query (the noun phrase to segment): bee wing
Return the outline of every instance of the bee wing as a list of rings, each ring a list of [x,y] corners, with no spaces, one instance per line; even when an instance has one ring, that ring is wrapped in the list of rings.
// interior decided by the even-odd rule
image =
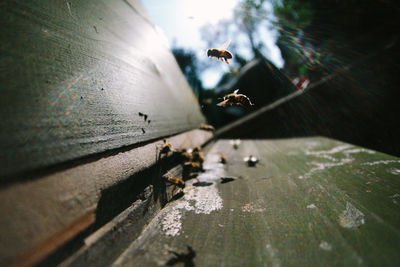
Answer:
[[[228,40],[228,41],[224,43],[220,48],[219,46],[219,49],[224,50],[226,50],[231,42],[231,40]]]
[[[219,106],[225,106],[227,104],[228,100],[228,99],[225,100],[217,104]]]

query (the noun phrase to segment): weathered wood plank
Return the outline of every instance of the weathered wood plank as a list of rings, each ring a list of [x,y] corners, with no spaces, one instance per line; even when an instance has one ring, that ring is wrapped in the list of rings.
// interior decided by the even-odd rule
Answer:
[[[194,96],[169,49],[165,38],[148,19],[139,1],[123,0],[104,1],[82,0],[54,1],[2,1],[0,12],[1,37],[0,41],[1,67],[0,82],[2,86],[2,95],[0,99],[0,119],[1,123],[0,140],[0,179],[7,179],[14,174],[89,155],[197,128],[204,119]],[[146,120],[138,112],[149,115]]]
[[[169,204],[149,225],[137,240],[133,242],[114,264],[115,266],[146,265],[160,265],[173,262],[186,261],[187,267],[191,264],[202,266],[266,266],[320,266],[347,265],[396,266],[400,264],[400,215],[398,211],[400,200],[400,159],[395,157],[325,138],[315,137],[268,141],[264,140],[244,140],[236,151],[227,140],[220,140],[211,149],[206,158],[205,167],[207,171],[198,178],[203,186],[193,186],[199,181],[187,182],[184,198]],[[250,154],[260,158],[255,167],[248,167],[242,159]],[[227,160],[227,165],[218,164],[218,153],[225,153]],[[168,250],[188,255],[180,258]],[[221,183],[221,177],[229,177],[233,179]],[[186,246],[191,246],[196,253],[190,253]]]
[[[114,209],[113,199],[107,199],[107,193],[111,187],[119,184],[138,173],[144,171],[155,164],[157,159],[157,154],[163,142],[157,141],[114,155],[102,158],[63,170],[57,171],[35,179],[26,179],[22,182],[9,185],[0,189],[0,214],[5,215],[0,217],[0,266],[14,261],[33,262],[42,258],[50,251],[58,247],[83,230],[79,227],[72,227],[80,217],[91,212],[99,215],[99,201],[108,201],[102,205]],[[194,130],[189,132],[167,138],[174,148],[188,148],[201,145],[211,138],[212,134],[206,131]],[[110,197],[122,199],[127,196],[119,195],[117,191]],[[63,234],[66,229],[76,229],[74,233]],[[148,179],[150,184],[153,177],[150,172],[149,177],[141,177],[141,179]],[[137,190],[131,186],[130,190]]]

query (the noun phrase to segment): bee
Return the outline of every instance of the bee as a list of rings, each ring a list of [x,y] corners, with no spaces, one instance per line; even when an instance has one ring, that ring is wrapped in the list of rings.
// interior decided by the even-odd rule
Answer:
[[[238,149],[239,145],[240,145],[241,141],[240,139],[236,139],[234,140],[230,140],[230,143],[235,150]]]
[[[168,177],[167,180],[169,182],[172,184],[176,185],[178,187],[183,188],[185,187],[185,183],[182,179],[175,176],[171,176],[173,177]]]
[[[226,50],[230,43],[230,40],[225,43],[219,48],[211,48],[207,50],[207,56],[210,57],[216,57],[219,61],[222,57],[222,61],[224,61],[228,64],[230,64],[228,60],[229,59],[233,58],[233,57],[232,53],[227,50]]]
[[[240,89],[238,89],[233,92],[233,93],[226,95],[223,97],[223,101],[217,104],[218,106],[222,106],[224,107],[228,105],[230,106],[235,105],[241,105],[247,107],[254,106],[254,105],[247,96],[246,96],[242,94],[237,94],[239,90]]]
[[[244,158],[243,160],[247,163],[249,167],[252,167],[256,165],[256,162],[257,164],[259,160],[258,159],[258,158],[252,155],[248,155],[250,156]]]
[[[162,146],[160,151],[160,155],[163,154],[168,154],[170,152],[174,152],[174,151],[171,144],[169,142],[168,144],[166,140],[164,137],[163,142],[164,144]]]
[[[200,163],[199,162],[195,162],[191,161],[189,162],[185,162],[183,167],[185,167],[183,168],[189,170],[193,172],[199,171],[202,171],[202,168]]]
[[[202,168],[203,161],[204,163],[204,158],[201,148],[197,146],[198,147],[193,148],[191,155],[192,153],[192,161],[194,162],[198,162]]]
[[[184,162],[192,161],[193,157],[191,153],[190,153],[185,149],[181,149],[183,150],[177,151],[175,152],[178,153],[181,161],[181,162],[185,163]]]
[[[199,129],[207,131],[211,131],[211,132],[215,131],[215,129],[212,125],[208,125],[204,123],[201,123]]]
[[[219,153],[219,162],[223,164],[226,164],[226,159],[225,155],[221,153],[220,155]]]

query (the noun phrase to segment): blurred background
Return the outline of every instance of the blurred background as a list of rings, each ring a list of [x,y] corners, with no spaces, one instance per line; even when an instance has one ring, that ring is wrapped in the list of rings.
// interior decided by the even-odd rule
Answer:
[[[305,92],[301,96],[274,110],[272,114],[257,116],[257,122],[250,122],[235,130],[237,137],[262,138],[278,138],[296,136],[322,135],[396,155],[400,155],[399,92],[399,17],[400,6],[399,1],[383,0],[245,0],[194,1],[174,0],[169,1],[147,0],[144,4],[152,20],[166,36],[177,61],[197,97],[208,122],[218,128],[281,98],[299,90]],[[238,107],[223,108],[216,106],[219,98],[237,88],[257,105],[251,110]],[[234,56],[230,64],[206,57],[207,48],[216,48],[231,40],[228,49]]]

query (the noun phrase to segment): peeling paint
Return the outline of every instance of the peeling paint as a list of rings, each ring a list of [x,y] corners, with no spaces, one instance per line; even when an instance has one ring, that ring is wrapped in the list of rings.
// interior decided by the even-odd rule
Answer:
[[[365,215],[353,205],[347,201],[346,208],[339,217],[339,223],[342,227],[347,228],[357,228],[364,224],[365,224]]]
[[[206,182],[215,181],[224,176],[224,165],[219,163],[218,162],[219,155],[209,154],[206,159],[203,165],[206,172],[200,174],[197,178],[198,181],[192,180],[186,182],[186,186],[184,190],[184,197],[172,203],[170,207],[168,208],[172,210],[165,214],[162,219],[162,229],[167,236],[176,236],[180,234],[182,227],[182,219],[184,211],[192,211],[197,214],[209,214],[214,211],[222,209],[223,205],[223,201],[218,192],[217,183],[213,183],[209,186],[205,187],[197,186],[193,186],[194,183],[199,182]]]

